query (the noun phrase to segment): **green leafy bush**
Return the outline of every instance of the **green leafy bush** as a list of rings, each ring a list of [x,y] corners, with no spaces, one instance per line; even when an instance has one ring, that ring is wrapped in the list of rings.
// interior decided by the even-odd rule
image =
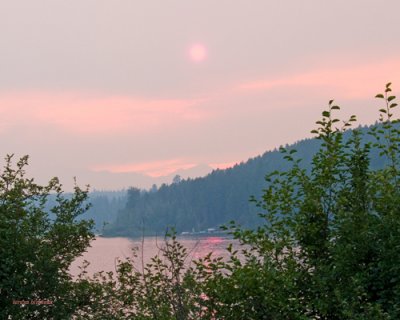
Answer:
[[[71,317],[81,302],[77,294],[78,283],[72,281],[68,271],[71,262],[85,250],[94,236],[91,231],[92,223],[88,221],[77,221],[77,217],[87,209],[87,192],[76,187],[73,195],[69,198],[63,195],[60,184],[56,178],[52,179],[47,186],[40,186],[31,179],[25,178],[25,167],[28,163],[28,156],[22,157],[14,167],[12,163],[13,157],[7,155],[5,167],[0,173],[0,319],[67,319]],[[45,207],[50,194],[56,194],[56,205],[51,208],[51,216]]]
[[[204,278],[196,276],[196,272],[188,263],[189,252],[177,241],[175,231],[167,235],[158,255],[152,258],[150,262],[145,264],[141,256],[141,265],[136,265],[137,253],[137,248],[133,250],[134,257],[118,262],[116,275],[112,272],[105,273],[101,272],[92,277],[86,278],[83,272],[80,277],[81,282],[87,281],[86,300],[92,302],[85,305],[76,315],[76,319],[134,319],[145,320],[158,319],[169,320],[210,319],[208,310],[202,305],[203,298],[201,288]]]
[[[217,318],[228,319],[400,319],[400,208],[399,161],[400,133],[397,119],[393,119],[393,112],[397,106],[389,82],[384,93],[376,96],[384,102],[384,108],[380,109],[380,122],[368,133],[374,137],[375,143],[362,144],[360,130],[354,129],[350,140],[343,142],[343,131],[355,121],[355,115],[338,127],[340,121],[334,117],[334,111],[341,109],[330,100],[328,110],[322,112],[322,119],[317,122],[318,128],[312,131],[322,143],[319,151],[313,158],[311,172],[300,168],[300,159],[295,158],[295,150],[282,150],[287,160],[293,164],[288,172],[274,172],[265,177],[268,183],[261,200],[252,199],[263,212],[262,216],[266,222],[256,230],[244,230],[232,222],[232,232],[239,241],[251,248],[244,251],[246,258],[241,262],[233,258],[225,267],[231,272],[225,277],[213,279],[213,290],[207,292],[211,299],[219,300],[216,310]],[[378,148],[386,164],[382,169],[371,170],[369,156],[371,148]]]

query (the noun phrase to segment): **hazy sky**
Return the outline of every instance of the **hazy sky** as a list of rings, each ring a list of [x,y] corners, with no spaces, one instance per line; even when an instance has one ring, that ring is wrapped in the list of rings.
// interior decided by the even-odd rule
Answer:
[[[342,117],[356,113],[361,123],[370,123],[377,119],[378,102],[373,97],[391,80],[395,93],[400,91],[400,0],[273,1],[261,0],[142,1],[128,0],[0,0],[0,143],[1,158],[10,153],[31,155],[30,173],[42,181],[58,175],[68,189],[76,175],[80,185],[89,183],[96,188],[114,188],[132,185],[147,187],[153,182],[146,176],[160,177],[178,170],[195,168],[199,165],[223,168],[281,145],[307,137],[328,101],[333,98],[342,106]]]

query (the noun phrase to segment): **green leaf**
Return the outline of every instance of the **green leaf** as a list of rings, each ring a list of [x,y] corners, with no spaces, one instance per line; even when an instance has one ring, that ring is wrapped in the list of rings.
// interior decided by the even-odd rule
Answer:
[[[378,94],[374,97],[377,98],[384,98],[384,95],[382,94]]]
[[[395,99],[397,97],[395,96],[389,96],[387,100],[389,101],[387,102],[389,102]]]
[[[340,107],[336,105],[335,105],[330,108],[333,110],[340,110]]]
[[[324,117],[329,117],[330,116],[330,112],[326,111],[323,111],[322,114]]]

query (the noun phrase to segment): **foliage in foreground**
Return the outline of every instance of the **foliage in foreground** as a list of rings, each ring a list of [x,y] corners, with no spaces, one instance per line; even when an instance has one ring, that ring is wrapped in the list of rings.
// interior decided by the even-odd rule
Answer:
[[[343,143],[343,132],[355,119],[354,115],[338,129],[334,126],[340,122],[332,114],[340,108],[330,101],[328,110],[323,112],[317,129],[313,131],[322,142],[319,152],[314,156],[310,173],[299,167],[300,160],[295,158],[295,152],[284,152],[288,161],[292,162],[292,169],[286,172],[274,172],[266,177],[269,184],[260,200],[254,200],[264,212],[265,224],[255,231],[247,231],[233,225],[236,238],[250,246],[247,260],[233,268],[231,275],[221,280],[221,290],[216,291],[214,297],[227,307],[233,319],[400,319],[400,208],[399,161],[400,133],[393,112],[397,106],[389,83],[384,93],[376,96],[384,102],[384,108],[380,109],[379,124],[368,133],[374,137],[375,144],[362,144],[360,131],[353,130],[351,139]],[[371,148],[377,148],[386,164],[381,170],[371,170],[369,155]],[[233,303],[229,292],[237,292],[238,296]]]
[[[331,100],[316,129],[312,131],[322,143],[318,152],[313,158],[311,170],[302,169],[294,151],[281,150],[292,166],[287,172],[274,172],[265,177],[268,183],[261,199],[253,199],[266,222],[255,230],[245,230],[233,222],[228,228],[236,239],[245,246],[238,252],[229,246],[230,258],[226,261],[210,255],[184,267],[188,254],[173,235],[159,255],[152,262],[138,270],[132,261],[121,263],[116,275],[97,276],[94,291],[89,280],[87,293],[96,303],[79,313],[81,318],[112,319],[372,319],[400,319],[400,206],[399,169],[400,133],[393,112],[397,105],[388,83],[384,93],[376,96],[385,103],[380,112],[379,124],[368,132],[374,139],[375,143],[363,143],[360,130],[353,130],[351,139],[343,141],[344,131],[356,120],[354,116],[337,128],[340,121],[333,116],[339,108]],[[385,166],[376,170],[371,170],[369,154],[374,148],[379,150]]]
[[[4,168],[0,175],[0,319],[67,319],[71,317],[80,304],[81,298],[77,296],[79,283],[74,283],[68,271],[70,265],[88,246],[94,236],[91,231],[92,223],[88,221],[77,221],[76,218],[87,209],[86,200],[88,192],[76,187],[73,196],[68,198],[63,195],[60,184],[56,178],[51,180],[47,186],[41,186],[25,176],[25,167],[28,163],[28,157],[22,157],[14,167],[11,156],[7,156]],[[50,194],[54,195],[56,199],[54,205],[51,209],[51,217],[46,207]]]
[[[91,278],[82,273],[75,283],[66,274],[66,269],[72,259],[84,249],[91,237],[85,222],[73,222],[85,195],[78,190],[71,203],[61,197],[60,204],[54,212],[58,216],[52,224],[38,206],[50,189],[41,189],[22,178],[22,162],[14,172],[8,164],[2,176],[1,213],[1,258],[6,259],[0,274],[1,294],[11,299],[28,294],[33,298],[42,295],[58,304],[35,309],[44,318],[105,319],[230,319],[400,319],[400,169],[400,133],[397,120],[392,115],[397,106],[389,83],[384,93],[376,96],[385,104],[380,111],[379,124],[369,131],[375,143],[363,143],[360,130],[353,130],[351,139],[343,140],[344,131],[355,121],[354,115],[340,127],[336,128],[340,121],[333,116],[339,108],[331,101],[314,131],[322,146],[313,158],[311,170],[302,169],[294,151],[282,150],[292,169],[284,172],[273,172],[266,177],[267,185],[261,198],[253,200],[262,212],[263,224],[255,230],[246,230],[232,222],[228,229],[243,246],[239,253],[231,246],[227,248],[231,257],[226,261],[211,255],[188,264],[189,254],[172,233],[151,263],[137,267],[134,259],[118,263],[117,273],[101,273]],[[371,149],[378,149],[386,164],[382,169],[371,170],[370,155]],[[1,300],[7,311],[20,312],[15,318],[28,312],[31,319],[36,316],[29,308],[13,307]],[[17,246],[5,246],[11,242]]]

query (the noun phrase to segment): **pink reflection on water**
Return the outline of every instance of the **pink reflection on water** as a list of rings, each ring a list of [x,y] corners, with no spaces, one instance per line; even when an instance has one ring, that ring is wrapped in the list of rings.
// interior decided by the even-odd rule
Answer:
[[[204,243],[205,242],[212,244],[218,244],[224,241],[224,239],[220,237],[206,237],[208,238],[204,239]]]
[[[142,266],[142,258],[145,265],[150,262],[151,258],[161,253],[161,249],[164,245],[164,239],[159,237],[146,237],[143,239],[113,238],[106,238],[98,237],[92,242],[91,246],[83,256],[78,258],[71,266],[70,273],[75,276],[79,274],[79,266],[83,264],[83,260],[88,260],[90,264],[87,271],[90,276],[99,271],[116,271],[116,265],[118,259],[124,260],[128,257],[133,257],[132,248],[137,248],[137,256],[134,260],[136,267],[140,270]],[[196,260],[204,257],[212,251],[212,257],[222,256],[226,260],[229,256],[226,247],[232,242],[236,247],[239,243],[231,238],[220,236],[201,236],[197,237],[190,236],[186,237],[178,237],[178,241],[187,249],[188,256],[185,262],[189,266],[192,260]]]
[[[235,242],[231,238],[215,236],[209,236],[197,238],[197,245],[193,248],[192,253],[192,259],[198,259],[203,258],[211,252],[213,257],[221,256],[224,258],[228,258],[228,253],[226,249],[230,242]]]

